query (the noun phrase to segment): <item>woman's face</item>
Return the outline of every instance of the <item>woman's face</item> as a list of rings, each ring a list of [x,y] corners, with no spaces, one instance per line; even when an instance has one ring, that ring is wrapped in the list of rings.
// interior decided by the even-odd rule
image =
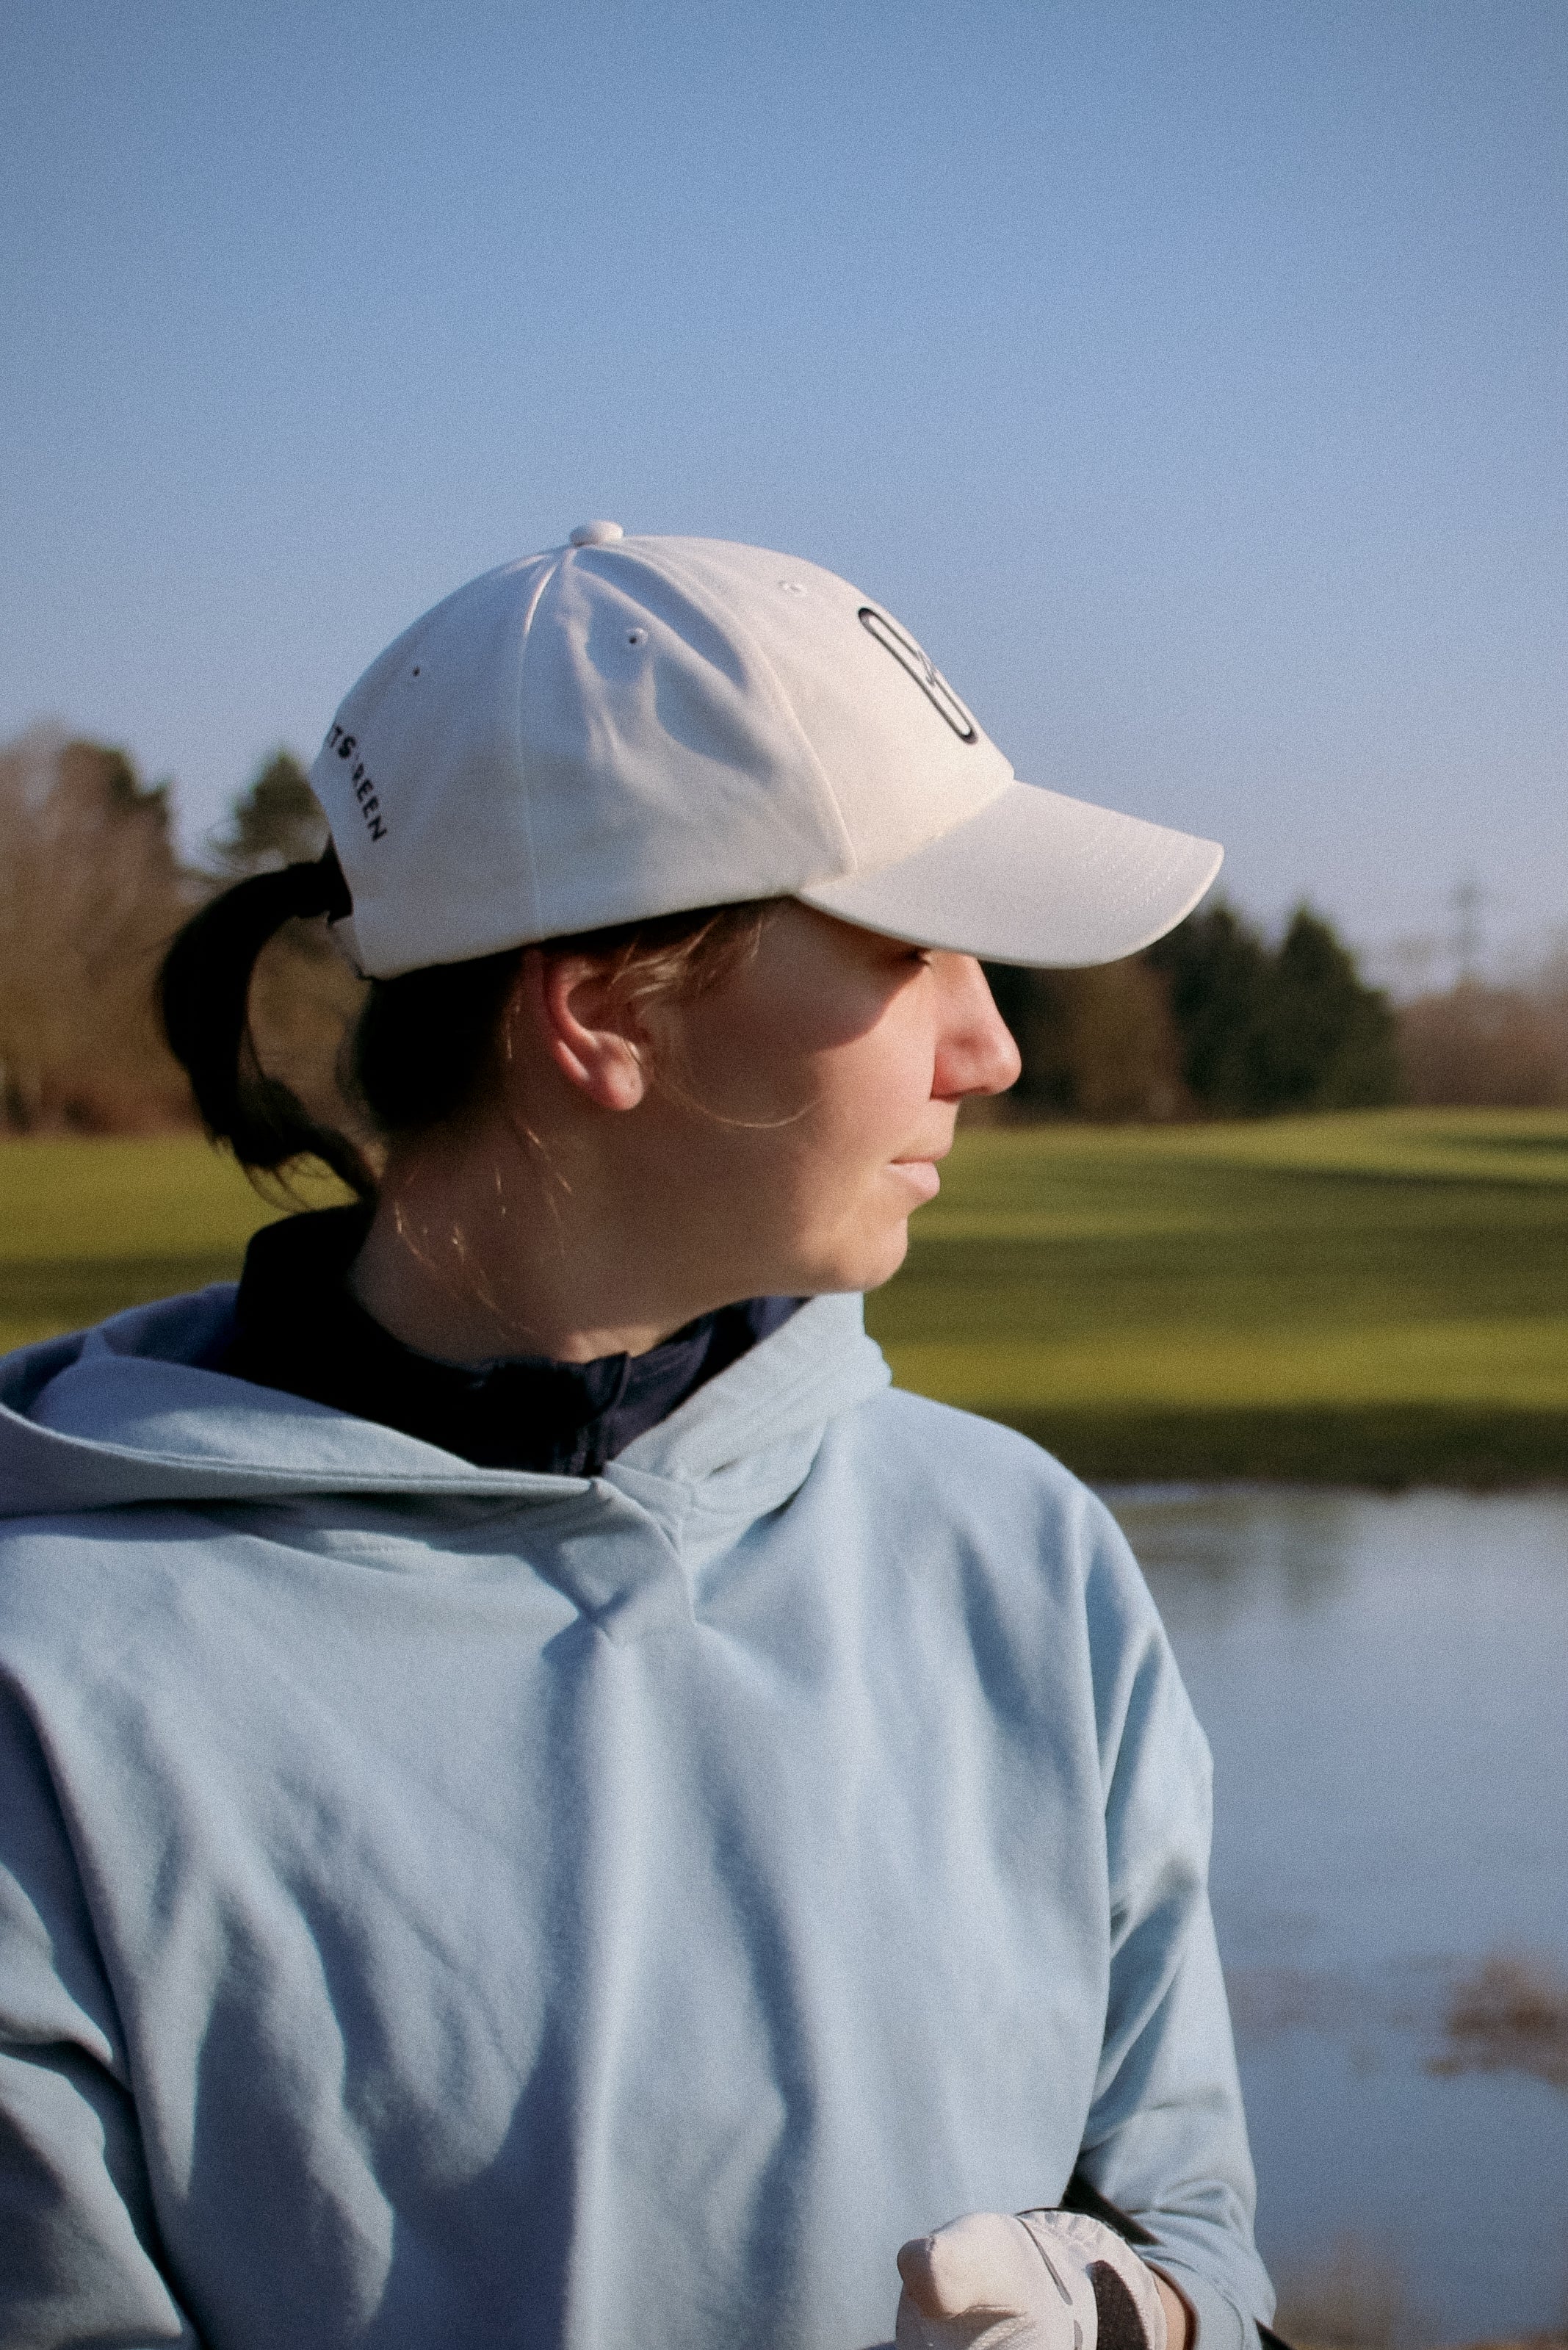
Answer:
[[[785,901],[769,917],[756,954],[709,993],[655,1015],[650,1040],[659,1077],[621,1132],[636,1148],[644,1232],[658,1230],[684,1254],[701,1286],[732,1296],[868,1289],[888,1279],[905,1257],[909,1213],[939,1191],[937,1163],[950,1148],[959,1105],[968,1097],[1002,1092],[1019,1075],[1019,1056],[976,960],[952,952],[919,950]]]

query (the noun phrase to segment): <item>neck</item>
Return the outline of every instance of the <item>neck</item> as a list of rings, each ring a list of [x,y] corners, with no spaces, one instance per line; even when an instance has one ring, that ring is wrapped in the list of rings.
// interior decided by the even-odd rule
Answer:
[[[662,1278],[644,1248],[628,1246],[626,1229],[594,1211],[588,1169],[573,1169],[573,1180],[523,1156],[514,1140],[496,1137],[493,1149],[471,1146],[453,1157],[392,1156],[379,1194],[370,1231],[348,1276],[356,1300],[396,1339],[440,1360],[471,1364],[509,1355],[535,1354],[571,1363],[647,1351],[699,1315],[727,1300],[686,1293],[686,1284]]]

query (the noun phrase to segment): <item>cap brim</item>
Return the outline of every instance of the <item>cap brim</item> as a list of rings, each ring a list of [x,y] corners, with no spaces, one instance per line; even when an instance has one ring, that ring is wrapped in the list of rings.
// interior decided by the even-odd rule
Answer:
[[[927,947],[951,949],[998,962],[1040,967],[1086,966],[1116,960],[1153,942],[1191,910],[1213,881],[1224,856],[1220,845],[1027,784],[1014,781],[978,814],[894,865],[799,889],[800,900],[845,920]]]

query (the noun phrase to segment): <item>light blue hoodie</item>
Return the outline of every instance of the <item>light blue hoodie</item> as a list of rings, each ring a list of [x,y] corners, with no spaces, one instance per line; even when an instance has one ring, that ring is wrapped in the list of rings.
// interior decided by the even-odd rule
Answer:
[[[1199,2314],[1202,2350],[1245,2350],[1272,2300],[1250,2240],[1252,2181],[1206,1894],[1209,1760],[1148,1595],[1112,1519],[1075,1479],[1019,1436],[890,1388],[853,1298],[815,1300],[589,1481],[478,1469],[404,1435],[196,1367],[223,1338],[234,1296],[226,1287],[140,1310],[0,1365],[0,2336],[7,2345],[207,2344],[211,2349],[861,2350],[891,2336],[898,2243],[964,2210],[1054,2202],[1075,2166],[1147,2227]]]

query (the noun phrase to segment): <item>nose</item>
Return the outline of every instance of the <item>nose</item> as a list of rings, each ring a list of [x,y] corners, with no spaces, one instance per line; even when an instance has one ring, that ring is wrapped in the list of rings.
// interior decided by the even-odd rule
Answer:
[[[944,983],[943,1016],[940,1030],[932,1090],[938,1098],[958,1101],[969,1097],[997,1095],[1011,1087],[1020,1076],[1021,1060],[1017,1045],[997,1010],[981,966],[974,957],[945,952],[932,958]]]

